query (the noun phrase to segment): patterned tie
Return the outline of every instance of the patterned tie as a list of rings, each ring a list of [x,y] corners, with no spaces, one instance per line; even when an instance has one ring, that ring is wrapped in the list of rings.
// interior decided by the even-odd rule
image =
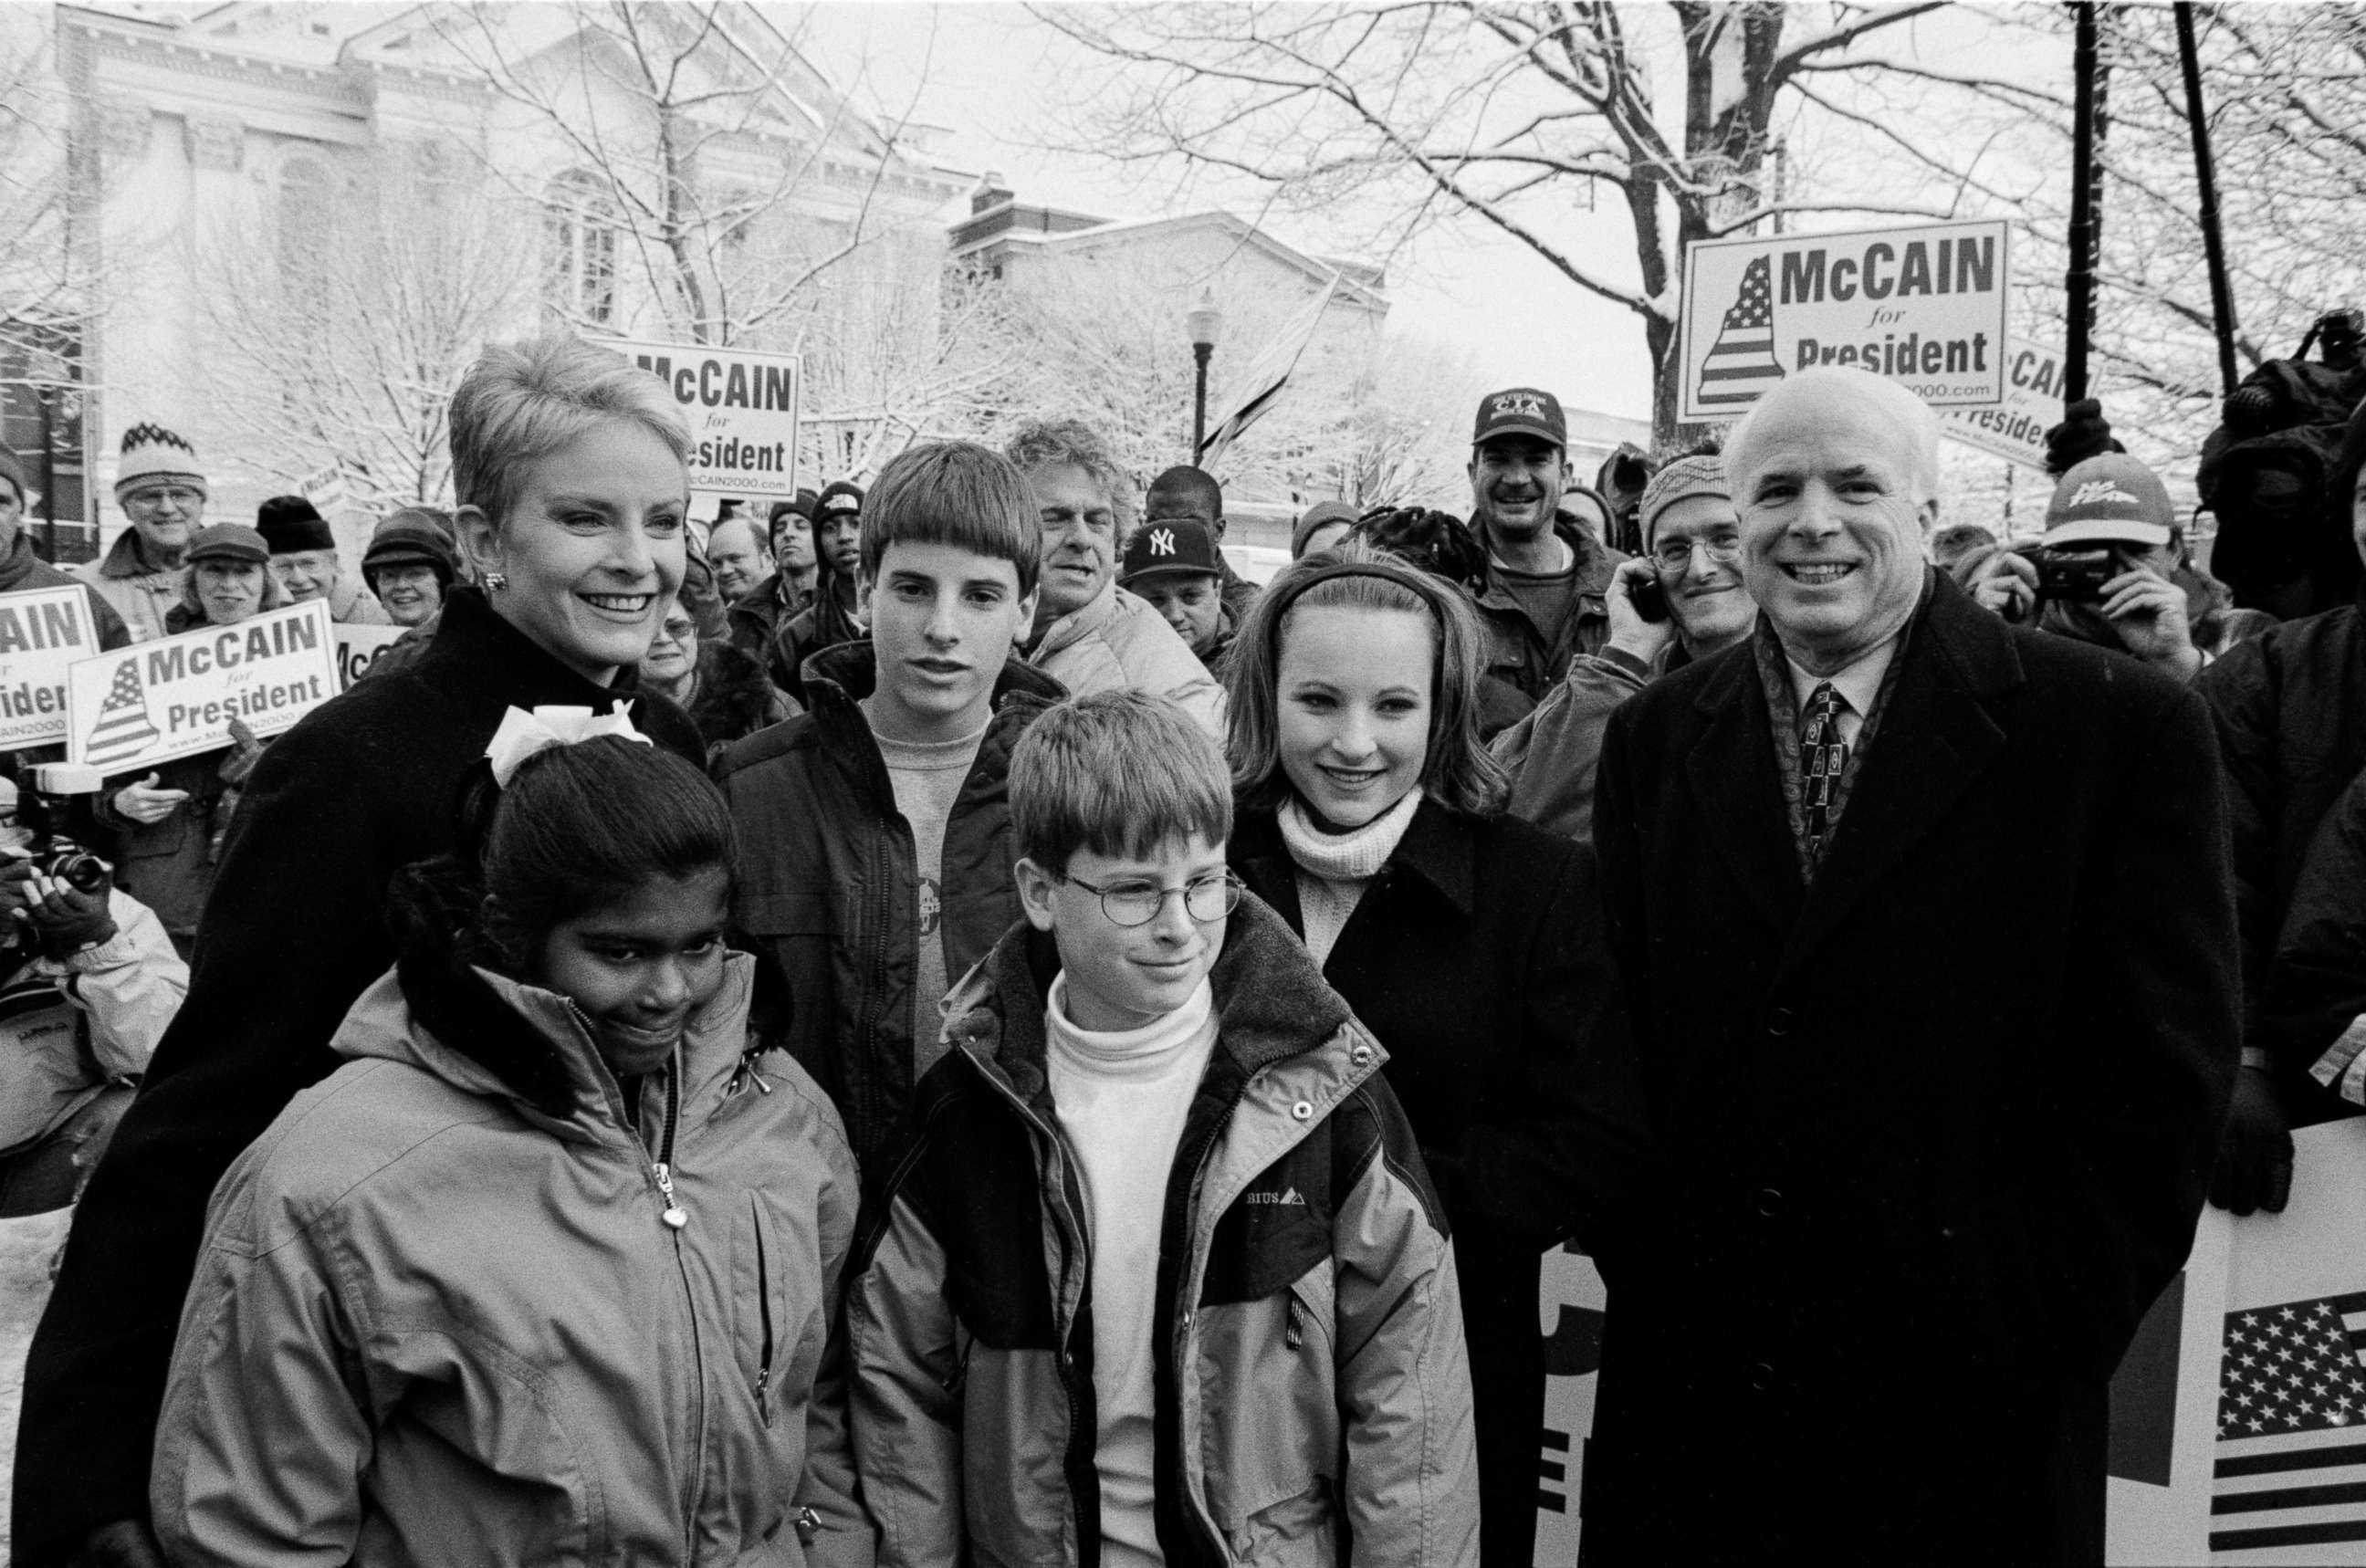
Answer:
[[[1831,813],[1836,789],[1848,757],[1848,748],[1842,739],[1839,721],[1842,701],[1834,686],[1827,681],[1815,687],[1804,710],[1800,743],[1800,772],[1808,859],[1810,865],[1820,863],[1831,823]]]

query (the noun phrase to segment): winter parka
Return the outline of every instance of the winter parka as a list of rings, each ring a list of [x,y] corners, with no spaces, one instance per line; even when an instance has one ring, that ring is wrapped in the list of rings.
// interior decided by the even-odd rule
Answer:
[[[1062,682],[1071,694],[1081,697],[1103,691],[1131,688],[1168,698],[1222,743],[1227,730],[1225,693],[1181,637],[1148,603],[1110,581],[1092,602],[1053,621],[1029,656],[1029,662]]]
[[[1608,637],[1607,589],[1617,566],[1629,558],[1603,543],[1572,514],[1564,511],[1556,513],[1554,533],[1571,550],[1575,575],[1574,598],[1561,626],[1540,633],[1510,589],[1493,581],[1474,600],[1486,631],[1486,673],[1510,685],[1531,703],[1540,702],[1565,675],[1575,654],[1599,652]]]
[[[1168,1567],[1478,1564],[1478,1483],[1459,1289],[1445,1219],[1401,1109],[1379,1072],[1386,1055],[1326,986],[1280,919],[1252,896],[1242,899],[1211,976],[1219,1038],[1188,1113],[1165,1205],[1156,1298],[1155,1530]],[[881,1564],[1092,1565],[1100,1556],[1090,1297],[1091,1245],[1079,1173],[1052,1104],[1045,1063],[1044,999],[1059,962],[1050,936],[1019,926],[948,999],[948,1055],[921,1080],[908,1145],[868,1199],[846,1306],[857,1469],[878,1531]]]
[[[16,969],[0,981],[0,1158],[14,1155],[39,1142],[100,1094],[111,1081],[139,1077],[187,990],[187,970],[156,916],[127,894],[114,889],[107,897],[116,932],[108,940],[60,958],[34,957],[12,948],[0,962]]]
[[[164,617],[181,602],[189,570],[186,565],[159,570],[147,569],[140,553],[140,536],[136,528],[127,528],[102,558],[67,569],[67,574],[96,593],[119,616],[133,641],[153,640],[167,635]]]
[[[718,997],[693,1017],[670,1069],[647,1077],[630,1111],[569,999],[457,962],[401,964],[356,1001],[334,1040],[348,1064],[294,1100],[226,1174],[209,1207],[205,1247],[183,1314],[155,1448],[150,1498],[158,1535],[175,1568],[313,1562],[372,1568],[506,1565],[869,1564],[871,1534],[852,1496],[842,1404],[842,1346],[831,1338],[831,1309],[857,1213],[853,1162],[828,1101],[787,1057],[745,1055],[753,960],[735,954]]]
[[[819,1081],[843,1114],[859,1160],[867,1173],[884,1157],[913,1089],[913,992],[918,967],[917,843],[860,705],[876,682],[872,645],[865,641],[816,653],[805,667],[811,710],[727,750],[714,770],[738,827],[740,851],[732,909],[737,940],[777,963],[794,1002],[785,1046]],[[1055,682],[1014,660],[1007,661],[993,694],[994,715],[948,818],[942,843],[941,903],[947,976],[965,974],[1020,917],[1007,784],[1008,756],[1027,725],[1066,694]]]

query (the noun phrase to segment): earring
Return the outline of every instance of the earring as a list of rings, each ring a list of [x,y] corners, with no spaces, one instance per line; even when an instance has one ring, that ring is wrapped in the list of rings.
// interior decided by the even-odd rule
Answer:
[[[509,584],[505,574],[496,571],[488,571],[480,574],[480,580],[489,592],[497,593],[505,590]]]

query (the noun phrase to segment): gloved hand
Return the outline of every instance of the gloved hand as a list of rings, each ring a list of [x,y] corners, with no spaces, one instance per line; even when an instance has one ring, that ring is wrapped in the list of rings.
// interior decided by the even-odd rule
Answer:
[[[2268,1071],[2248,1065],[2238,1070],[2227,1126],[2219,1151],[2209,1194],[2211,1202],[2239,1216],[2259,1211],[2273,1213],[2285,1210],[2293,1175],[2294,1151],[2288,1118]]]
[[[74,1555],[69,1561],[69,1568],[167,1568],[160,1547],[146,1523],[127,1518],[98,1528],[84,1539]]]
[[[85,947],[112,939],[118,929],[110,911],[107,889],[85,893],[69,883],[39,874],[28,863],[17,863],[0,870],[0,904],[8,907],[8,918],[45,956],[62,959]]]
[[[233,745],[218,770],[218,776],[233,790],[242,788],[264,752],[266,742],[257,738],[242,718],[233,716],[229,723]]]
[[[2094,456],[2125,450],[2114,437],[2098,399],[2085,399],[2067,405],[2063,422],[2047,429],[2045,438],[2046,451],[2045,470],[2049,477],[2058,478],[2078,463]]]

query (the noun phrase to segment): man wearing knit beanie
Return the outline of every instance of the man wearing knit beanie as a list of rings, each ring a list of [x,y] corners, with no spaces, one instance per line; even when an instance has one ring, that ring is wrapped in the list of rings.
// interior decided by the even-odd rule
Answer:
[[[1655,473],[1642,491],[1637,515],[1644,556],[1619,565],[1607,591],[1609,637],[1598,654],[1575,656],[1566,677],[1529,716],[1497,738],[1491,748],[1513,775],[1512,813],[1549,830],[1586,841],[1592,835],[1594,780],[1604,734],[1612,710],[1659,675],[1745,640],[1756,621],[1756,610],[1741,575],[1740,524],[1720,456],[1696,454],[1672,460]]]
[[[71,575],[91,588],[118,613],[137,641],[165,636],[165,617],[181,601],[187,571],[184,555],[193,535],[202,525],[208,487],[191,442],[167,428],[143,421],[124,433],[114,492],[130,525],[100,559],[73,568]]]
[[[102,651],[126,647],[132,638],[120,615],[95,591],[39,558],[23,525],[28,491],[23,463],[13,450],[0,445],[0,593],[69,586],[83,588]]]
[[[343,576],[341,560],[329,525],[307,497],[290,494],[266,499],[258,509],[257,528],[269,546],[272,570],[292,604],[325,599],[334,623],[346,624],[390,625],[390,618],[366,587]]]

